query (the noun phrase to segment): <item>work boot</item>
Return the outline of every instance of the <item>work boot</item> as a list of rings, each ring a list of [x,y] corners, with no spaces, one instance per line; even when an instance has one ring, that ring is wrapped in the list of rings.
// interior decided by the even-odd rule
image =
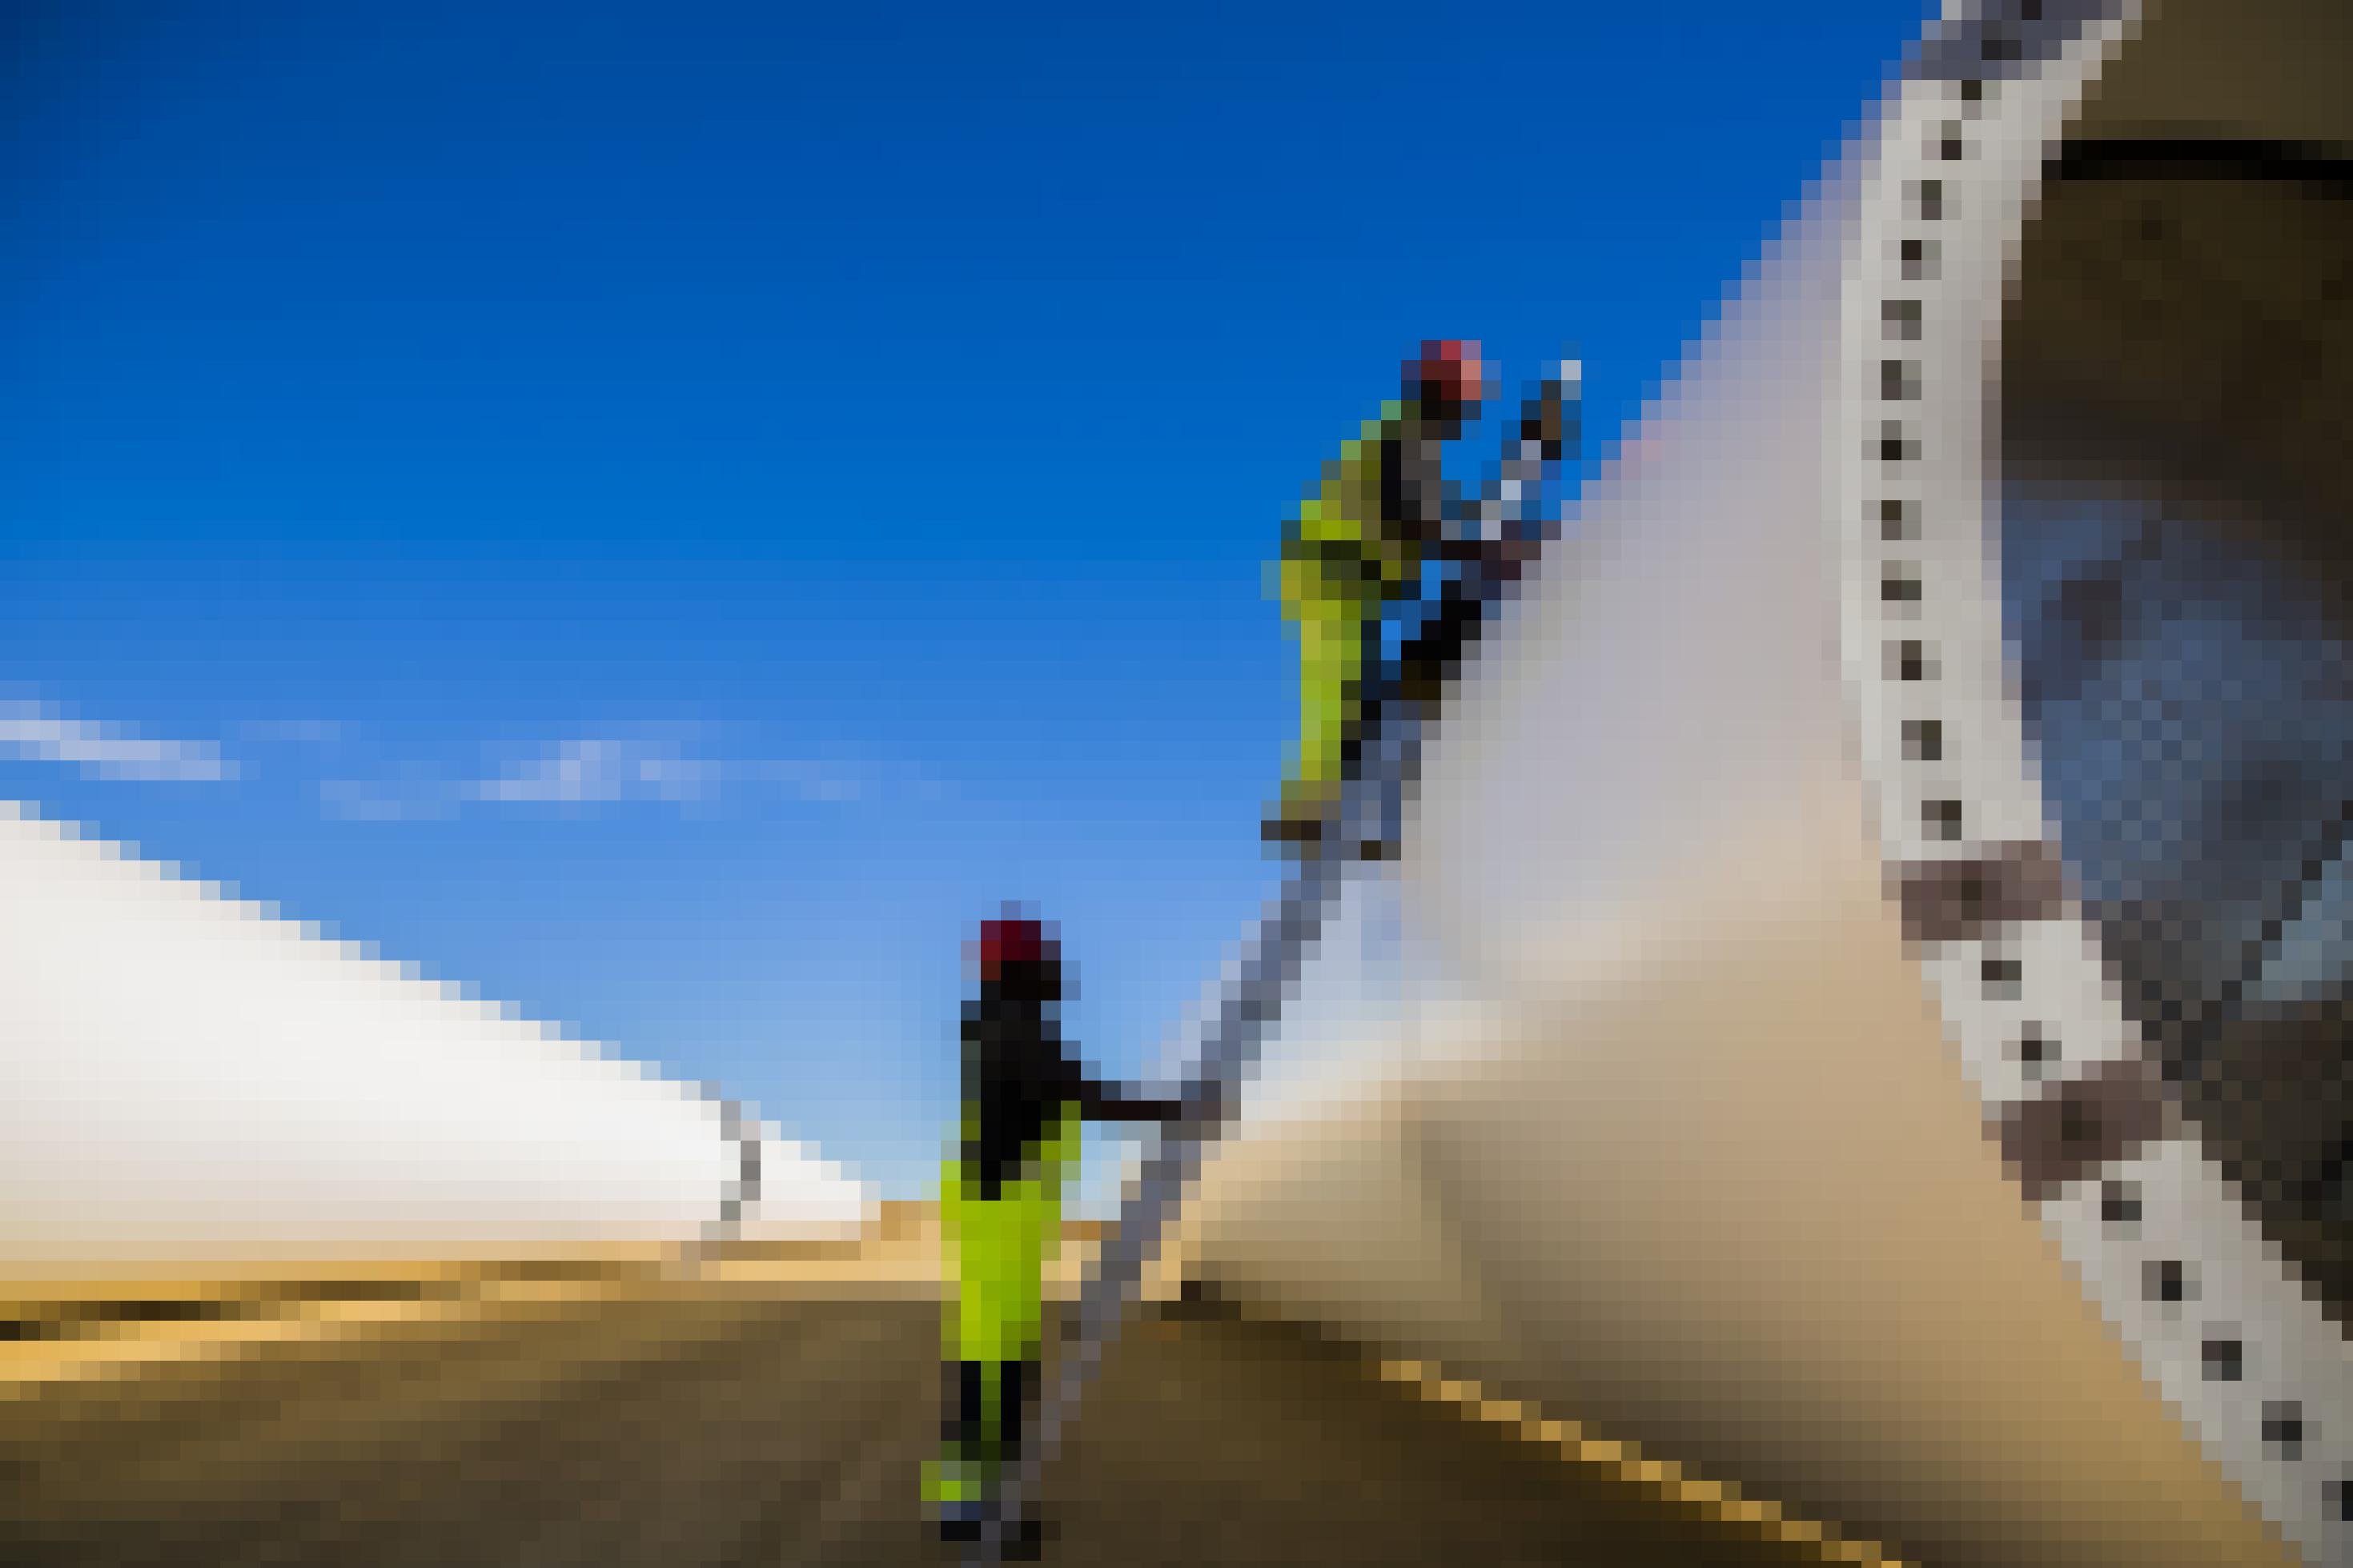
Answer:
[[[1336,799],[1337,790],[1324,786],[1310,786],[1293,782],[1285,784],[1280,805],[1262,823],[1262,836],[1267,842],[1283,847],[1288,853],[1307,854],[1319,850],[1325,837],[1327,821]]]
[[[988,1467],[962,1455],[925,1462],[923,1476],[924,1501],[943,1542],[969,1543],[979,1542],[992,1499],[994,1475]]]
[[[1033,1512],[1008,1526],[1005,1533],[1001,1556],[1008,1562],[1036,1562],[1042,1556],[1047,1531],[1040,1517]]]

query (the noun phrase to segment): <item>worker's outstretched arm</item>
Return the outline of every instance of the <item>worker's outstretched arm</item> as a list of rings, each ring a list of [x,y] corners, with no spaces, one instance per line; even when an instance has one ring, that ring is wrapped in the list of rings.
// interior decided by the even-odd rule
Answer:
[[[1451,518],[1440,549],[1445,558],[1485,568],[1490,574],[1507,578],[1515,576],[1539,551],[1548,529],[1543,523],[1543,497],[1578,439],[1579,369],[1572,361],[1553,367],[1522,407],[1485,493],[1471,499]]]
[[[1085,1119],[1105,1121],[1166,1123],[1182,1117],[1189,1108],[1178,1099],[1151,1095],[1115,1082],[1094,1078],[1071,1056],[1066,1044],[1061,1061],[1063,1099],[1077,1104]]]

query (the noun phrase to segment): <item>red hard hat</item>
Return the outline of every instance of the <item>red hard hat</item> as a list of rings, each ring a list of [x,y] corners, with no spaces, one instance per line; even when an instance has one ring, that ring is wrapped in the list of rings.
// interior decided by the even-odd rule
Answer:
[[[995,978],[1006,964],[1042,962],[1055,957],[1055,944],[1041,921],[1026,919],[1004,919],[983,921],[980,931],[979,959],[983,979]]]

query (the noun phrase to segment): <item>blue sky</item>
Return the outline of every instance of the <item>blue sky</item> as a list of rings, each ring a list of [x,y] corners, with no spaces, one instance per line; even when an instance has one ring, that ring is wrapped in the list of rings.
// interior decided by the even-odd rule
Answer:
[[[1674,360],[1920,26],[1918,5],[1036,8],[231,4],[197,7],[22,0],[0,26],[0,789],[690,1077],[716,1079],[899,1193],[920,1186],[953,1108],[961,940],[1003,899],[1031,900],[1061,921],[1082,979],[1075,1033],[1113,1070],[1137,1068],[1272,884],[1254,833],[1291,719],[1292,672],[1260,570],[1284,511],[1425,335],[1479,336],[1514,379],[1570,346],[1585,360],[1590,431],[1615,430]]]

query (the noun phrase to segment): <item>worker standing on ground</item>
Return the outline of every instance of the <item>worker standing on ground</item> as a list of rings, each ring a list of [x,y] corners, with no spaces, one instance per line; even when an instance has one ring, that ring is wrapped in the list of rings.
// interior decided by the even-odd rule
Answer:
[[[1038,1390],[1042,1333],[1042,1273],[1060,1242],[1062,1187],[1086,1119],[1164,1123],[1183,1113],[1179,1101],[1136,1095],[1091,1079],[1069,1053],[1058,1018],[1066,984],[1058,945],[1049,928],[1033,919],[984,921],[978,945],[979,987],[963,1019],[963,1100],[958,1148],[943,1173],[941,1215],[946,1268],[958,1286],[944,1321],[947,1415],[943,1456],[925,1468],[924,1498],[946,1539],[976,1541],[1021,1444],[1025,1412]],[[1036,1543],[1035,1519],[1008,1521],[1008,1540],[1018,1548]]]
[[[1440,460],[1443,448],[1478,415],[1486,389],[1486,373],[1476,342],[1430,341],[1404,367],[1400,400],[1389,402],[1325,468],[1323,481],[1285,528],[1279,567],[1280,597],[1300,650],[1301,733],[1292,769],[1264,830],[1268,839],[1305,848],[1317,845],[1368,726],[1366,678],[1378,667],[1383,615],[1390,605],[1420,597],[1424,555],[1441,540],[1451,507]]]

